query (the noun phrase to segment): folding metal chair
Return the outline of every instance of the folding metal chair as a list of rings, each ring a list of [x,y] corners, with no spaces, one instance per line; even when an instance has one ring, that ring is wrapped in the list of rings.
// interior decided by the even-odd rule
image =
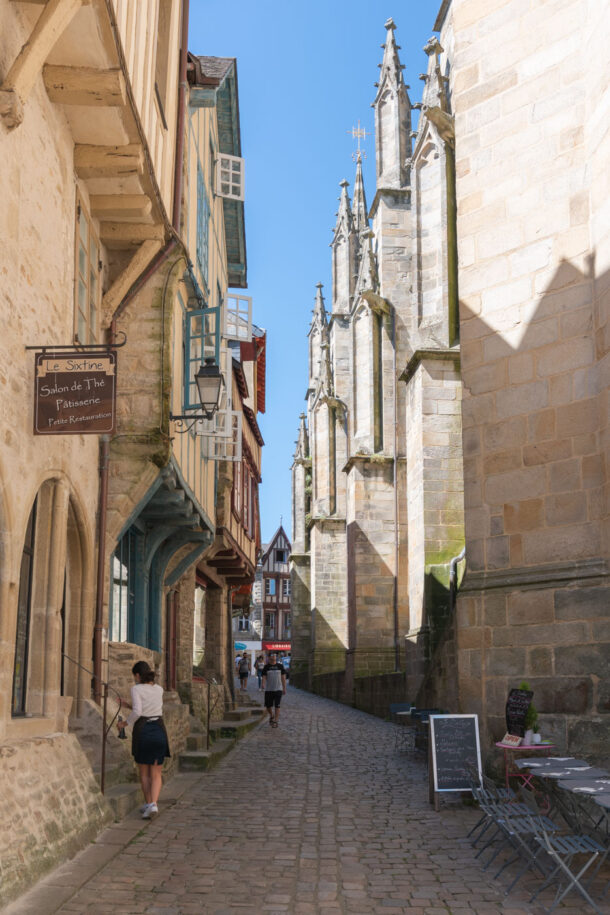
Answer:
[[[602,915],[601,911],[590,896],[581,880],[592,865],[602,856],[599,866],[607,856],[609,849],[605,849],[602,845],[590,836],[582,835],[567,835],[551,834],[541,817],[531,817],[531,826],[535,833],[535,840],[546,853],[553,863],[552,869],[540,887],[532,896],[530,901],[533,902],[543,890],[555,883],[558,884],[555,899],[551,907],[546,909],[548,913],[552,912],[572,889],[576,889],[595,911],[598,915]],[[586,856],[586,861],[577,872],[572,866],[573,859],[577,856]]]

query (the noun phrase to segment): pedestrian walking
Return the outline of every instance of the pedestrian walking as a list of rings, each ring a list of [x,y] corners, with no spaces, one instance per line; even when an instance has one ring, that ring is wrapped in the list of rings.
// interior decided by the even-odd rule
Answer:
[[[238,665],[238,672],[240,683],[240,691],[247,691],[247,685],[248,677],[251,672],[251,663],[249,655],[244,653]]]
[[[126,721],[118,720],[119,733],[128,725],[132,726],[132,753],[139,769],[140,780],[145,801],[141,811],[142,819],[150,819],[158,814],[158,802],[162,786],[162,766],[165,758],[170,756],[169,742],[162,716],[163,712],[163,687],[154,683],[155,674],[146,661],[139,661],[131,668],[135,683],[131,688],[131,711]]]
[[[280,706],[282,697],[286,692],[286,677],[283,665],[277,660],[277,656],[275,652],[271,652],[269,656],[269,662],[264,666],[262,676],[262,684],[265,691],[264,703],[269,717],[269,723],[271,727],[277,728],[280,711]]]
[[[257,675],[258,685],[258,690],[261,691],[262,689],[262,678],[263,670],[265,666],[265,662],[263,656],[260,654],[255,663],[255,667]]]

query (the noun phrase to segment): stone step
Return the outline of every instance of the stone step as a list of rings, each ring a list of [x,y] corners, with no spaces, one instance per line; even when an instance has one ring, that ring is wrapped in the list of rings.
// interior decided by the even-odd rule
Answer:
[[[251,709],[249,708],[238,707],[234,709],[225,713],[225,720],[232,721],[238,721],[247,720],[250,716]]]
[[[186,747],[188,751],[193,751],[205,749],[206,742],[206,738],[205,734],[196,733],[196,734],[191,733],[187,738],[186,743]]]
[[[136,783],[122,783],[107,788],[104,796],[113,811],[115,821],[118,822],[122,819],[135,808],[143,804],[144,800],[140,785]]]
[[[242,739],[246,734],[260,723],[261,715],[255,715],[244,721],[237,721],[225,720],[214,723],[210,728],[210,739],[215,742],[223,738],[231,738],[237,740]]]
[[[179,755],[179,772],[201,772],[210,770],[231,750],[235,743],[235,739],[220,739],[215,741],[209,750],[203,750],[187,751]]]

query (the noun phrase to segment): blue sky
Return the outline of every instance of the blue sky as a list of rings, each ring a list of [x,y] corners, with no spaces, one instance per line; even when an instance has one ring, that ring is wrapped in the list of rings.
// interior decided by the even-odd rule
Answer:
[[[369,206],[374,194],[373,102],[387,18],[392,16],[397,26],[396,36],[412,103],[421,100],[422,85],[417,76],[428,67],[422,48],[432,33],[441,0],[329,0],[304,3],[291,0],[190,0],[190,50],[196,54],[237,57],[242,143],[246,172],[246,237],[248,264],[248,294],[253,297],[254,322],[267,329],[267,411],[259,419],[264,441],[261,495],[262,542],[269,541],[282,519],[290,537],[291,519],[290,467],[307,384],[307,336],[317,281],[323,283],[330,296],[330,244],[341,180],[346,177],[352,186],[355,168],[351,155],[356,146],[348,131],[359,122],[371,133],[365,145],[364,175]]]

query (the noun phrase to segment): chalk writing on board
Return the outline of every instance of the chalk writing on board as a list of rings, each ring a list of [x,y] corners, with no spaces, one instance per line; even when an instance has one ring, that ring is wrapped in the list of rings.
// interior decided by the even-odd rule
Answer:
[[[506,721],[508,733],[517,736],[523,737],[525,733],[525,721],[527,713],[533,697],[533,691],[518,689],[511,689],[506,704]]]
[[[478,717],[473,715],[430,716],[430,737],[432,748],[432,760],[434,779],[434,788],[435,792],[448,791],[470,791],[473,776],[478,773],[480,781],[481,765],[478,726]]]

